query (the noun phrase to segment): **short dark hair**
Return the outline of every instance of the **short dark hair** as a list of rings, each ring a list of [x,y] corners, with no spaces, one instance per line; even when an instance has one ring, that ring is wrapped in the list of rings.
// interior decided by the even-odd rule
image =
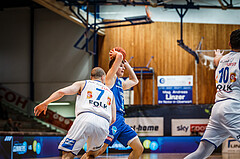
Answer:
[[[93,68],[91,72],[91,76],[95,78],[100,78],[105,75],[106,75],[105,71],[100,67],[97,67]]]
[[[240,49],[240,29],[236,29],[238,30],[233,31],[230,36],[230,44],[232,49]]]

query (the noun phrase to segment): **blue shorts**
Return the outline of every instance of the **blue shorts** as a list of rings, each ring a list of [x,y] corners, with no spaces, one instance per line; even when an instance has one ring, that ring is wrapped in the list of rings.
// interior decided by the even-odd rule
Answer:
[[[107,138],[104,143],[109,144],[107,145],[112,146],[115,141],[117,140],[123,145],[126,147],[128,146],[128,142],[132,139],[137,136],[137,134],[130,126],[125,123],[125,120],[123,116],[119,115],[116,116],[116,120],[109,128],[109,136],[108,134]]]

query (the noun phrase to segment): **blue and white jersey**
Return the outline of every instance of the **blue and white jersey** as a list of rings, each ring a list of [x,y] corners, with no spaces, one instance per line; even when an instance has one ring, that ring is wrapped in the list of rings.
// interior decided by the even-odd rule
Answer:
[[[239,61],[240,59],[240,52],[231,52],[228,54],[223,56],[220,61],[215,73],[216,87],[217,91],[216,95],[215,102],[219,102],[220,101],[229,99],[236,100],[240,102],[240,77],[239,79],[240,71],[239,73],[240,65]]]
[[[121,115],[123,116],[125,115],[124,104],[124,98],[123,94],[122,81],[117,77],[114,85],[111,89],[111,90],[113,93],[115,98],[116,106],[116,113],[117,115]]]
[[[105,118],[110,122],[111,122],[112,116],[111,118],[112,113],[111,112],[112,109],[113,93],[109,88],[99,81],[90,80],[86,80],[85,86],[84,87],[80,94],[77,95],[76,102],[75,111],[75,115],[78,116],[78,114],[86,112],[94,113],[95,114]]]

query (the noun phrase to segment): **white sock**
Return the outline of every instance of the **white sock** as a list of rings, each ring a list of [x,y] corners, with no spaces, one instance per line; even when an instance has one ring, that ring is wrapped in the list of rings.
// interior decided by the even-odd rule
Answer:
[[[184,158],[185,159],[204,159],[210,156],[214,150],[215,148],[215,146],[211,143],[207,141],[201,141],[198,148],[196,148],[198,149]]]

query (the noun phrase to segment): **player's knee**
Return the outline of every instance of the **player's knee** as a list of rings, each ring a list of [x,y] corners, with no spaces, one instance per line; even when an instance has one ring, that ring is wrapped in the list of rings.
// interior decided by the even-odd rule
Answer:
[[[139,149],[139,153],[141,153],[142,154],[144,150],[144,149],[143,145],[140,145]]]
[[[141,145],[141,141],[138,145],[139,152],[141,152],[141,154],[144,150],[144,148],[142,144]]]
[[[135,149],[132,150],[136,152],[134,153],[141,154],[142,154],[144,150],[143,146],[141,145],[143,144],[139,144]]]
[[[70,152],[67,152],[63,151],[62,154],[62,159],[74,159],[75,156]]]
[[[108,146],[108,144],[105,144],[104,142],[104,144],[98,152],[97,155],[98,156],[104,153]]]

